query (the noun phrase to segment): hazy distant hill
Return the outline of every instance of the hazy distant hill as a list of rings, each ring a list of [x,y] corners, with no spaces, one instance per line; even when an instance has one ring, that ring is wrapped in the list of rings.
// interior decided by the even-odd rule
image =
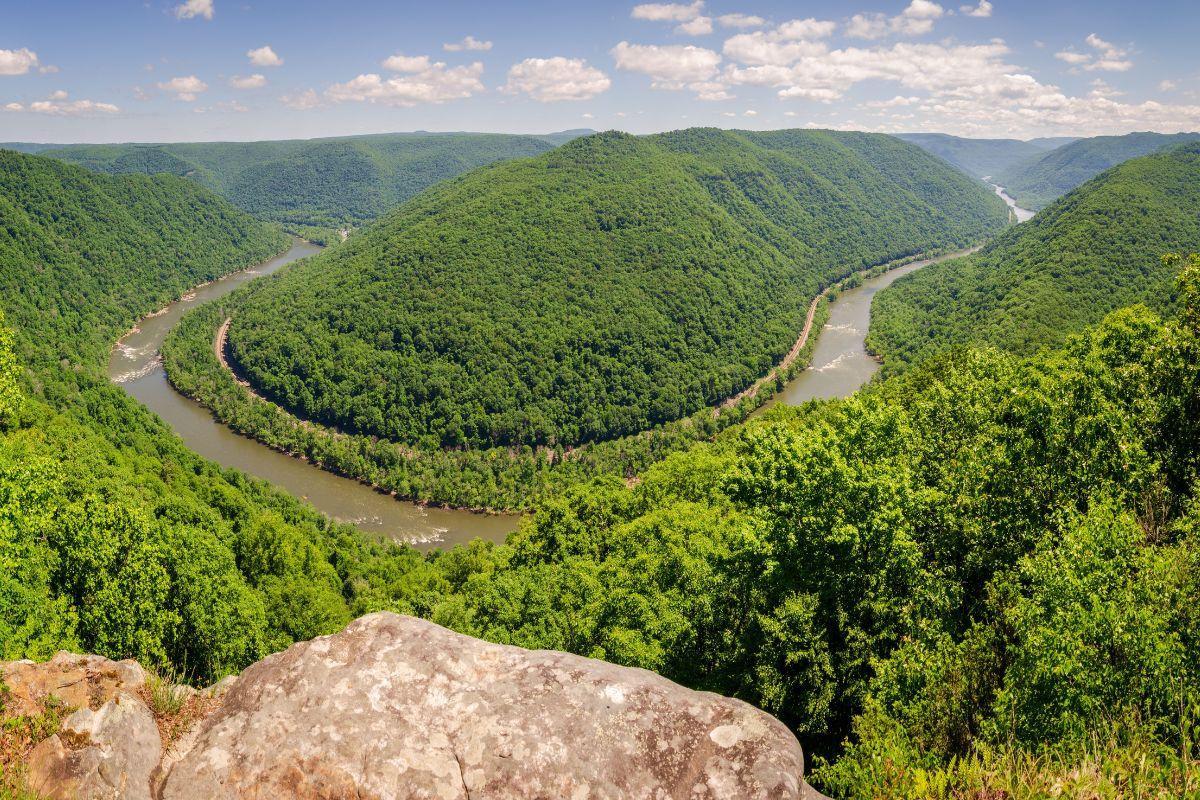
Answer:
[[[1141,302],[1163,311],[1172,298],[1172,271],[1160,265],[1161,254],[1200,251],[1200,143],[1192,143],[1161,153],[1130,160],[1106,172],[1059,199],[1028,222],[1002,235],[975,256],[929,266],[876,295],[868,345],[884,356],[887,368],[893,371],[955,344],[986,343],[1020,353],[1061,344],[1069,334],[1098,321],[1111,310]]]
[[[1013,165],[1034,157],[1044,152],[1044,148],[1036,144],[1013,139],[982,139],[962,138],[940,133],[907,133],[896,135],[901,139],[917,145],[968,173],[979,178],[994,176]]]
[[[401,441],[476,446],[590,441],[630,434],[693,412],[745,387],[786,353],[800,329],[807,306],[820,287],[851,270],[934,248],[961,245],[1005,227],[1007,211],[985,187],[916,147],[884,135],[812,131],[742,132],[692,128],[645,138],[610,132],[577,139],[552,152],[472,172],[422,194],[340,246],[259,287],[236,312],[229,340],[236,360],[262,389],[305,417]]]
[[[1040,210],[1059,197],[1105,170],[1128,159],[1148,154],[1182,142],[1200,138],[1200,133],[1184,133],[1169,135],[1147,132],[1140,132],[1119,136],[1104,136],[1077,140],[1021,163],[1013,165],[997,175],[997,181],[1025,208]]]
[[[350,225],[358,225],[381,214],[434,183],[488,163],[542,153],[584,132],[568,131],[542,136],[460,133],[401,133],[304,140],[154,144],[85,145],[15,145],[10,148],[38,152],[96,170],[116,174],[134,172],[175,174],[193,179],[261,218],[283,222],[296,229],[311,227],[328,229]]]

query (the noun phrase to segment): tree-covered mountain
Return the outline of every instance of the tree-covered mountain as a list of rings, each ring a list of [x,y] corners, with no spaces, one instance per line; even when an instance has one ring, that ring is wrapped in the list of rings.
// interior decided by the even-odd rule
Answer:
[[[913,143],[973,176],[980,178],[997,176],[1014,165],[1041,155],[1048,149],[1035,143],[1012,139],[978,139],[958,137],[939,133],[897,133],[897,138]]]
[[[1118,308],[1140,302],[1162,312],[1172,303],[1173,270],[1159,261],[1164,252],[1200,250],[1200,143],[1191,143],[1160,153],[1127,161],[1074,190],[1028,221],[999,237],[976,255],[931,266],[900,280],[875,296],[868,346],[884,357],[886,370],[897,370],[955,344],[988,343],[1018,353],[1029,353],[1041,346],[1060,346],[1068,336]]]
[[[964,245],[1005,225],[1004,205],[981,185],[912,145],[881,135],[803,131],[759,133],[694,129],[643,138],[611,133],[582,138],[537,158],[496,165],[435,187],[338,247],[264,284],[238,305],[229,334],[231,356],[261,390],[301,416],[351,431],[435,447],[573,444],[624,436],[685,416],[745,388],[789,350],[818,289],[852,270],[933,249]]]
[[[322,139],[249,142],[40,146],[42,154],[113,174],[165,172],[194,179],[260,218],[282,222],[295,230],[310,234],[312,228],[330,229],[358,225],[376,217],[433,184],[487,163],[542,153],[582,132],[569,132],[539,136],[424,132],[354,136]]]
[[[1104,136],[1075,140],[1048,152],[1012,166],[996,175],[995,182],[1005,187],[1010,195],[1024,208],[1037,211],[1047,206],[1056,199],[1102,172],[1129,159],[1159,151],[1180,143],[1200,139],[1200,133],[1161,134],[1150,132],[1139,132],[1118,136]]]
[[[60,648],[136,656],[157,667],[172,665],[200,681],[234,670],[293,640],[335,630],[350,618],[342,579],[327,558],[338,540],[350,535],[344,555],[410,551],[369,545],[266,484],[220,468],[190,452],[161,421],[107,379],[104,370],[112,343],[138,320],[199,283],[253,264],[286,247],[287,238],[274,226],[255,220],[194,182],[168,176],[106,176],[42,157],[0,151],[0,660],[24,657],[45,658]],[[0,777],[0,795],[10,785]]]

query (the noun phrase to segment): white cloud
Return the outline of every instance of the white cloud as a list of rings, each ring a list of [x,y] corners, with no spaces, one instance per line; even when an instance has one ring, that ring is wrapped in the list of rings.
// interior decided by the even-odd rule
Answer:
[[[8,50],[0,49],[0,75],[23,75],[38,64],[38,55],[26,48],[22,48],[18,50]]]
[[[177,99],[183,101],[194,101],[197,95],[207,90],[208,86],[205,82],[193,75],[191,76],[177,77],[165,82],[160,82],[156,84],[159,89],[176,95]]]
[[[300,92],[290,93],[281,96],[279,100],[289,107],[298,110],[309,110],[318,107],[321,103],[320,98],[315,90],[308,89]]]
[[[701,16],[689,21],[678,25],[675,30],[678,33],[695,36],[711,34],[713,29],[712,19],[709,17]]]
[[[266,67],[274,67],[281,66],[284,62],[268,44],[261,47],[247,51],[246,55],[249,59],[251,64],[255,66]]]
[[[1133,68],[1133,62],[1127,59],[1128,52],[1102,39],[1094,33],[1087,35],[1085,42],[1096,52],[1092,53],[1080,53],[1069,48],[1055,54],[1056,58],[1074,66],[1071,72],[1076,72],[1080,69],[1087,71],[1108,71],[1123,72]]]
[[[45,65],[38,68],[38,72],[41,74],[57,74],[60,70],[58,66],[54,65]]]
[[[493,45],[492,41],[483,41],[475,39],[472,35],[468,35],[458,42],[443,44],[443,49],[449,52],[472,51],[488,51],[492,49]]]
[[[9,103],[4,106],[5,110],[12,112],[28,112],[53,116],[76,117],[84,117],[120,113],[119,107],[113,104],[86,100],[80,100],[70,101],[68,93],[62,90],[54,91],[46,100],[30,102],[27,107],[15,102]]]
[[[594,119],[594,115],[590,112],[586,112],[581,115],[583,119],[587,119],[589,120]]]
[[[632,18],[653,21],[687,22],[700,16],[704,6],[703,0],[697,0],[691,4],[665,3],[651,3],[638,5],[634,7],[631,13]]]
[[[743,116],[752,117],[757,116],[758,112],[755,110],[747,110],[743,112]]]
[[[389,57],[382,62],[382,66],[390,71],[405,73],[419,73],[431,69],[432,63],[428,56],[407,56],[398,53]]]
[[[423,71],[405,74],[385,80],[377,74],[362,74],[347,82],[333,85],[326,90],[325,95],[334,102],[366,102],[403,107],[409,107],[423,103],[439,104],[448,101],[467,98],[485,89],[480,80],[484,67],[479,61],[468,65],[449,68],[443,62],[436,62]]]
[[[231,78],[229,82],[231,87],[238,89],[251,89],[260,88],[266,85],[267,81],[264,75],[260,74],[254,74],[247,76],[235,76]]]
[[[1159,84],[1159,90],[1165,92],[1173,91],[1177,88],[1177,84],[1175,81],[1168,79],[1164,79]]]
[[[836,23],[828,20],[818,20],[814,18],[794,19],[780,24],[773,33],[778,40],[811,40],[828,38],[836,29]]]
[[[1082,64],[1090,61],[1091,57],[1090,55],[1078,53],[1071,50],[1066,50],[1055,53],[1055,58],[1063,61],[1069,64],[1076,65]]]
[[[189,19],[201,17],[207,20],[213,20],[214,10],[213,0],[186,0],[174,9],[175,16],[180,19]]]
[[[946,13],[942,6],[930,0],[911,0],[910,4],[899,15],[889,18],[883,13],[855,14],[847,23],[846,34],[852,38],[877,39],[893,34],[914,36],[927,33],[932,30],[934,22]]]
[[[993,4],[987,0],[980,0],[977,6],[964,5],[960,7],[960,13],[970,17],[983,18],[991,17],[993,10]]]
[[[909,96],[897,95],[889,100],[883,101],[870,101],[863,104],[864,107],[874,109],[887,109],[910,106],[921,102],[921,98],[914,96]]]
[[[743,29],[761,27],[766,25],[766,20],[759,16],[736,13],[730,13],[717,17],[717,22],[724,27]]]
[[[716,75],[721,58],[719,54],[711,50],[691,45],[635,45],[622,41],[610,51],[618,68],[651,76],[654,88],[679,89],[690,83],[707,81]]]
[[[588,99],[608,90],[612,81],[600,70],[590,66],[582,59],[570,59],[562,57],[547,58],[528,58],[512,66],[508,72],[508,79],[503,91],[510,94],[523,93],[541,102],[550,102]]]
[[[722,82],[716,81],[702,81],[689,84],[688,88],[696,93],[697,99],[704,101],[721,101],[734,99],[734,95],[728,92],[728,86]]]

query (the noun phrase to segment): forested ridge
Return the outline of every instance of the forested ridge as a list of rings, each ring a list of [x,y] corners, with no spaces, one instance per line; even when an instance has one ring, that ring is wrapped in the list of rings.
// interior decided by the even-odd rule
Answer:
[[[1101,136],[1076,140],[1044,154],[1013,165],[994,176],[994,182],[1002,185],[1021,207],[1036,211],[1041,210],[1058,198],[1104,171],[1129,159],[1160,151],[1185,142],[1200,139],[1200,133],[1161,134],[1150,132],[1138,132],[1117,136]]]
[[[1097,321],[1107,312],[1140,302],[1162,313],[1174,302],[1173,272],[1159,261],[1163,253],[1200,248],[1200,143],[1189,143],[1161,153],[1127,161],[1071,192],[1025,223],[1001,235],[974,256],[930,266],[899,281],[875,296],[868,348],[884,357],[885,371],[898,371],[940,350],[963,343],[987,343],[1016,353],[1029,353],[1043,346],[1060,346],[1069,334]]]
[[[547,151],[579,131],[544,137],[500,134],[442,133],[381,134],[318,139],[251,142],[37,146],[41,154],[107,173],[167,173],[190,178],[229,199],[233,204],[261,218],[280,222],[307,238],[324,243],[337,240],[334,230],[364,224],[437,182],[494,161],[535,155]]]
[[[98,188],[133,181],[210,206],[200,222],[144,213],[146,238],[219,238],[244,225],[245,246],[229,249],[217,272],[243,267],[279,245],[278,236],[189,184],[164,178],[102,178],[29,156],[0,155],[21,178],[4,184],[0,269],[36,287],[48,268],[74,272],[95,304],[127,297],[126,319],[93,316],[87,302],[64,333],[54,315],[34,313],[21,293],[0,294],[7,317],[0,339],[0,657],[44,657],[60,646],[181,669],[203,683],[296,640],[338,629],[353,615],[383,608],[417,614],[489,640],[565,650],[652,669],[688,685],[738,696],[780,716],[817,757],[815,781],[838,798],[1111,796],[1184,797],[1196,792],[1200,674],[1200,507],[1200,258],[1167,260],[1178,298],[1165,320],[1142,306],[1118,310],[1058,348],[1025,358],[985,348],[946,353],[844,400],[778,408],[647,469],[633,485],[607,476],[550,499],[503,545],[480,543],[422,556],[407,548],[372,543],[265,485],[200,459],[102,374],[103,342],[173,292],[156,281],[187,281],[213,267],[188,258],[147,265],[101,235],[98,222],[123,207]],[[58,238],[60,249],[34,259],[12,245],[11,222],[45,207],[77,209],[65,227],[26,228],[19,242]],[[60,281],[44,289],[52,299],[74,284]]]
[[[581,138],[541,157],[495,165],[432,189],[333,250],[254,287],[233,304],[229,354],[260,391],[302,417],[340,428],[425,447],[571,445],[629,435],[691,414],[741,390],[778,361],[795,340],[809,302],[823,286],[853,270],[925,251],[965,244],[1004,227],[1006,211],[984,187],[913,146],[879,135],[804,131],[757,133],[696,129],[642,138],[613,133]]]
[[[897,133],[896,137],[917,145],[977,178],[995,177],[1015,165],[1039,157],[1052,147],[1037,140],[1028,142],[1014,139],[986,139],[964,138],[938,133]]]

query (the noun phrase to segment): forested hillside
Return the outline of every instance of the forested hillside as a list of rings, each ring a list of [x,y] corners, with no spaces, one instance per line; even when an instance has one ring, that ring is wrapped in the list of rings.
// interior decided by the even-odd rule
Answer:
[[[46,149],[43,154],[100,171],[118,174],[133,172],[154,173],[163,172],[188,177],[221,194],[237,206],[261,218],[282,222],[301,233],[323,241],[332,239],[332,229],[359,225],[376,217],[433,184],[490,162],[541,154],[574,135],[573,131],[544,137],[494,134],[446,134],[424,133],[371,135],[309,140],[159,144],[85,145],[59,146]]]
[[[0,659],[49,656],[58,648],[135,656],[160,667],[172,664],[198,681],[237,669],[293,640],[331,631],[350,619],[341,576],[327,560],[335,547],[343,547],[343,571],[371,547],[286,495],[194,456],[166,427],[103,374],[110,346],[136,320],[198,283],[258,262],[286,246],[286,237],[192,182],[170,177],[101,175],[45,158],[0,151],[0,437]]]
[[[695,129],[643,138],[613,133],[578,139],[551,153],[480,170],[421,195],[347,243],[254,288],[236,307],[229,337],[231,355],[258,388],[301,416],[352,431],[430,447],[572,444],[623,436],[683,417],[739,391],[769,369],[794,343],[810,301],[821,287],[856,269],[921,252],[967,244],[1005,226],[1004,205],[981,185],[913,146],[880,135],[802,131],[756,133]]]
[[[933,265],[899,281],[875,297],[868,347],[884,357],[886,371],[896,371],[951,346],[966,343],[988,343],[1013,352],[1029,353],[1041,346],[1060,346],[1069,334],[1097,321],[1109,311],[1139,302],[1163,312],[1174,302],[1172,270],[1163,266],[1158,258],[1166,252],[1200,249],[1200,143],[1194,143],[1126,162],[1073,191],[1029,221],[1004,234],[974,256]]]
[[[1103,136],[1076,140],[1042,155],[1012,166],[997,175],[995,182],[1005,187],[1021,207],[1036,211],[1041,210],[1058,198],[1102,172],[1129,159],[1159,151],[1184,142],[1200,139],[1200,133],[1163,134],[1148,132],[1142,132],[1116,136]]]
[[[959,137],[938,133],[907,133],[895,135],[901,139],[917,145],[975,177],[981,178],[997,176],[1014,165],[1037,157],[1045,153],[1048,148],[1037,143],[1011,139],[976,139]]]

